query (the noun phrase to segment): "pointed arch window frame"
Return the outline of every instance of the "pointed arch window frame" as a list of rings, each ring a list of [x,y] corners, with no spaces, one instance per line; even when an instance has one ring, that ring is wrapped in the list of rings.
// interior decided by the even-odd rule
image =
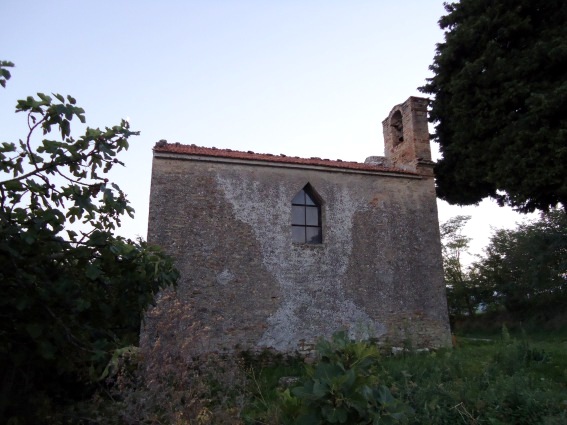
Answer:
[[[292,214],[291,226],[292,228],[292,243],[318,245],[323,243],[322,208],[323,203],[321,198],[309,183],[295,195],[291,202]]]

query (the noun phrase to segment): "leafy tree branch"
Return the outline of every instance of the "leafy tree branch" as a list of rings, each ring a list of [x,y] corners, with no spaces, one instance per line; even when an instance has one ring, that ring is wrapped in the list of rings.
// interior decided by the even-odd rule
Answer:
[[[132,216],[134,212],[122,190],[108,179],[107,174],[113,167],[123,165],[116,156],[129,147],[129,138],[138,135],[124,120],[118,125],[101,129],[87,128],[79,138],[71,136],[71,123],[75,120],[85,124],[85,112],[71,96],[37,94],[18,101],[15,112],[27,114],[27,133],[23,141],[1,143],[0,148],[0,281],[2,288],[0,308],[0,422],[43,423],[57,407],[90,396],[115,351],[137,343],[143,314],[160,289],[177,284],[178,273],[169,257],[141,240],[133,241],[114,235],[124,213]],[[0,67],[4,83],[11,76],[5,72],[9,63],[2,61]],[[69,225],[79,221],[79,230],[72,230]]]
[[[6,86],[6,82],[11,78],[11,74],[9,70],[7,68],[15,67],[14,66],[13,62],[0,60],[0,85],[5,88]]]

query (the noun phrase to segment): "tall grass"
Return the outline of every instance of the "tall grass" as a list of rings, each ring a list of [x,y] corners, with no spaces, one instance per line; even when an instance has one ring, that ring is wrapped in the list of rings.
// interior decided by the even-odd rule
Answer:
[[[500,340],[493,342],[461,342],[461,348],[423,355],[407,355],[400,358],[387,358],[383,360],[383,368],[386,379],[401,399],[406,401],[416,410],[412,423],[420,424],[562,424],[567,423],[567,358],[564,347],[552,346],[543,349],[526,341],[510,340]]]
[[[552,425],[567,424],[567,340],[562,337],[531,338],[523,334],[511,334],[506,329],[492,339],[457,338],[455,348],[422,353],[407,350],[398,356],[381,355],[372,362],[372,377],[359,366],[356,372],[362,376],[361,382],[375,383],[392,394],[387,399],[408,407],[398,423],[417,424],[491,424],[535,424]],[[178,362],[173,359],[163,359],[161,364],[148,369],[143,358],[135,358],[125,362],[95,399],[82,404],[47,423],[120,424],[206,424],[279,425],[290,422],[289,405],[294,386],[308,388],[305,384],[317,377],[317,362],[307,366],[301,358],[284,358],[268,352],[261,355],[218,356],[213,355],[189,362]],[[328,354],[319,360],[332,364],[344,361],[344,355],[332,356]],[[344,347],[345,353],[356,356],[365,347]],[[285,385],[280,378],[292,376],[300,379],[297,384]],[[349,396],[356,397],[356,387],[350,387]],[[318,407],[324,408],[325,401],[320,398]],[[350,357],[353,364],[363,365]],[[351,405],[360,406],[360,399]],[[390,424],[395,416],[389,415]],[[327,424],[324,420],[313,423]]]
[[[405,421],[412,424],[558,424],[567,424],[567,342],[531,342],[526,335],[514,339],[505,331],[498,338],[491,340],[479,340],[457,339],[458,347],[426,353],[407,352],[399,356],[382,356],[380,363],[379,380],[389,388],[393,396],[411,407],[415,413]],[[248,412],[248,423],[279,423],[266,421],[262,411]],[[274,388],[264,387],[263,394],[272,392]],[[261,376],[263,371],[255,372]],[[274,409],[271,405],[272,417]]]

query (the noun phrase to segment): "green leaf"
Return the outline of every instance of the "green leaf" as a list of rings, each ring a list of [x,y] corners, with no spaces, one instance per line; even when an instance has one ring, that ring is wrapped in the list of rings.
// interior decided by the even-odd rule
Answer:
[[[395,400],[392,395],[390,391],[387,387],[383,386],[380,386],[377,391],[376,395],[376,399],[382,404],[389,404],[395,402]]]
[[[38,96],[43,102],[47,104],[51,103],[52,100],[50,96],[46,95],[43,93],[37,93]]]
[[[329,391],[329,387],[328,385],[317,380],[314,383],[312,393],[314,397],[321,398],[325,396],[328,392]]]
[[[321,363],[317,365],[315,371],[314,378],[327,382],[328,382],[334,378],[342,376],[344,372],[340,366],[336,364],[326,363]]]
[[[42,358],[49,360],[49,359],[53,359],[55,358],[55,354],[57,351],[56,347],[50,342],[45,340],[43,340],[39,342],[39,351]]]
[[[306,412],[298,417],[294,425],[308,425],[321,424],[320,419],[316,413],[314,412]]]
[[[90,264],[86,267],[85,271],[85,275],[91,280],[95,280],[99,278],[103,273],[101,269],[95,265],[94,264]]]
[[[75,307],[75,311],[80,312],[84,311],[90,308],[91,307],[91,303],[90,301],[83,298],[79,298],[76,300]]]
[[[34,304],[33,303],[33,300],[25,294],[21,294],[17,300],[16,299],[16,304],[15,306],[18,311],[22,311]]]
[[[63,139],[66,139],[70,134],[70,123],[67,119],[63,119],[60,124],[61,134]]]
[[[347,411],[343,408],[339,408],[327,405],[322,408],[322,415],[328,422],[332,424],[337,423],[347,423]]]
[[[71,136],[71,119],[75,117],[84,122],[84,109],[75,106],[75,98],[53,94],[54,105],[50,96],[41,93],[17,102],[16,111],[26,113],[33,129],[25,128],[20,143],[0,143],[0,173],[5,177],[0,181],[1,203],[0,256],[3,262],[0,279],[2,286],[0,331],[2,367],[17,377],[10,398],[9,415],[22,413],[21,423],[39,423],[35,412],[47,413],[46,406],[58,406],[58,401],[75,399],[77,394],[91,396],[91,386],[101,375],[112,353],[119,353],[122,348],[136,342],[143,314],[159,289],[175,284],[178,276],[172,260],[160,251],[141,242],[135,243],[113,235],[122,215],[132,211],[118,185],[97,178],[107,157],[113,159],[134,132],[89,130],[76,139]],[[70,223],[81,220],[80,232],[71,229]],[[36,147],[42,133],[52,132]],[[102,183],[106,192],[96,191]],[[0,81],[7,75],[2,69]],[[88,176],[92,166],[93,178]]]
[[[42,324],[34,323],[26,325],[26,330],[30,336],[34,339],[37,339],[43,332],[43,328],[44,328]]]
[[[36,236],[29,231],[22,234],[22,237],[26,244],[31,245],[36,241]]]
[[[9,180],[3,183],[3,185],[5,190],[12,191],[20,191],[24,190],[24,187],[20,181],[16,180]]]
[[[11,73],[6,69],[4,68],[8,67],[12,67],[15,65],[11,62],[7,61],[0,61],[0,84],[2,87],[6,87],[6,81],[10,79],[11,77]]]
[[[437,195],[452,204],[465,205],[478,204],[484,197],[492,197],[501,205],[509,205],[522,212],[545,211],[558,205],[567,206],[565,132],[565,23],[567,19],[567,10],[563,1],[556,0],[543,2],[525,1],[515,2],[513,8],[504,0],[451,2],[446,8],[448,14],[439,20],[440,27],[445,31],[443,43],[439,43],[430,69],[434,74],[420,90],[431,96],[429,121],[436,124],[434,138],[439,144],[442,155],[435,168]],[[557,58],[551,52],[558,52]]]

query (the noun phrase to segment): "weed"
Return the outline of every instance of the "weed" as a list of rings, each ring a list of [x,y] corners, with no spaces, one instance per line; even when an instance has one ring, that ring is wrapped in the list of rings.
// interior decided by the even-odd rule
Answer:
[[[281,396],[282,406],[281,420],[285,424],[360,424],[397,423],[403,421],[412,413],[411,408],[395,398],[388,387],[379,382],[379,352],[376,346],[365,342],[356,342],[348,339],[346,332],[337,332],[330,341],[322,340],[317,344],[318,361],[313,365],[307,367],[305,375],[298,386],[285,390]]]
[[[414,424],[528,424],[557,425],[567,423],[567,344],[553,337],[535,342],[525,334],[512,333],[501,330],[501,335],[491,340],[459,339],[458,348],[420,354],[408,352],[401,356],[385,356],[378,353],[375,343],[349,341],[345,333],[337,335],[330,341],[321,341],[318,345],[318,360],[309,366],[299,357],[285,357],[269,351],[239,355],[223,355],[216,353],[188,359],[179,357],[159,357],[157,348],[143,357],[135,350],[129,350],[113,361],[106,387],[87,403],[78,403],[51,423],[66,424],[188,424],[205,425],[209,424],[274,425],[305,423],[321,424],[330,423],[367,424],[399,420]],[[286,388],[280,388],[281,377],[299,377],[299,382]],[[148,368],[148,359],[154,367]]]

